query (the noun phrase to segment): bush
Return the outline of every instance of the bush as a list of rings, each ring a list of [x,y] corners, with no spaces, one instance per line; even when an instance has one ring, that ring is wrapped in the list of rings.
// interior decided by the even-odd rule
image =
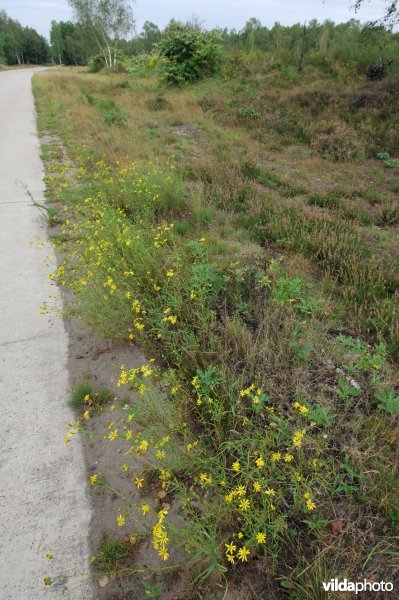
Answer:
[[[98,54],[92,58],[89,63],[89,72],[93,73],[97,73],[101,71],[106,66],[104,57],[102,54]]]
[[[219,49],[214,33],[202,31],[191,25],[185,25],[177,23],[168,32],[162,40],[158,47],[161,55],[166,59],[162,66],[163,76],[169,83],[176,84],[187,82],[193,82],[214,73],[219,59]]]
[[[143,52],[135,56],[130,57],[125,61],[125,65],[128,72],[131,75],[139,77],[148,77],[158,67],[160,62],[160,56]]]
[[[103,70],[106,66],[105,58],[103,54],[98,54],[90,59],[89,66],[89,72],[93,73],[97,73]],[[122,52],[118,51],[116,55],[117,63],[109,70],[118,73],[123,73],[127,71],[126,70],[124,64],[126,61],[126,57]]]
[[[308,129],[307,133],[309,134],[311,142],[311,147],[323,157],[335,161],[344,161],[363,158],[365,151],[364,145],[353,128],[348,125],[335,120],[312,124]]]

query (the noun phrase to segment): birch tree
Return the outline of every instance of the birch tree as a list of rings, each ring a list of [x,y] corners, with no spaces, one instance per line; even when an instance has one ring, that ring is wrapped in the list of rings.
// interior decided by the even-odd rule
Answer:
[[[385,8],[385,12],[383,16],[378,20],[386,23],[390,26],[396,25],[399,21],[399,0],[384,0]],[[356,0],[353,6],[354,6],[355,11],[358,11],[365,2],[365,0]]]
[[[73,9],[76,20],[88,29],[104,58],[107,67],[115,67],[117,60],[117,48],[119,40],[130,32],[134,27],[134,19],[131,4],[129,0],[68,0],[70,5]]]

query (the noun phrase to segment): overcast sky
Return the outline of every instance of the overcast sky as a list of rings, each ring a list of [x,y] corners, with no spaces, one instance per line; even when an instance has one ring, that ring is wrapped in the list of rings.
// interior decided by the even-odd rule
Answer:
[[[133,4],[138,32],[146,19],[164,27],[173,17],[179,20],[189,20],[194,15],[201,20],[205,28],[222,27],[241,29],[249,18],[256,17],[266,26],[271,26],[277,21],[287,25],[315,18],[321,21],[331,19],[337,22],[346,21],[356,16],[350,9],[355,0],[304,0],[203,0],[199,2],[187,0],[138,0]],[[9,16],[19,21],[23,25],[32,26],[40,33],[48,37],[51,20],[67,20],[72,18],[72,13],[67,0],[0,0],[0,9],[4,9]],[[366,0],[364,6],[357,16],[362,21],[375,20],[383,14],[384,0]]]

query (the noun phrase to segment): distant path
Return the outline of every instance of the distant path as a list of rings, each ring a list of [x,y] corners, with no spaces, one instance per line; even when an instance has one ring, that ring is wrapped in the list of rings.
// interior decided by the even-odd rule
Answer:
[[[50,251],[38,252],[35,248],[38,241],[46,239],[46,230],[38,218],[39,214],[16,181],[25,183],[37,201],[43,201],[42,163],[39,157],[39,142],[37,137],[31,83],[32,74],[42,68],[0,72],[0,596],[2,600],[37,600],[56,598],[92,600],[91,586],[87,580],[72,580],[47,587],[43,585],[43,576],[59,573],[70,574],[78,571],[88,573],[88,533],[90,517],[89,504],[85,491],[85,475],[79,439],[75,439],[66,447],[63,443],[66,423],[72,416],[67,404],[68,373],[66,369],[68,339],[61,319],[50,328],[46,316],[39,316],[39,307],[55,289],[50,286],[42,259]],[[53,553],[54,560],[46,559],[46,552]],[[34,240],[34,247],[29,247],[29,240]]]

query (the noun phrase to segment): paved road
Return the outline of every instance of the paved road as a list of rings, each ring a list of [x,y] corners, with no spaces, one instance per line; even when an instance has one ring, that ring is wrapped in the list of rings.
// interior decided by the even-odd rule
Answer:
[[[63,443],[66,422],[72,416],[67,404],[68,373],[66,369],[68,341],[63,324],[59,319],[51,329],[46,317],[39,315],[39,306],[54,290],[47,280],[47,270],[42,263],[43,256],[52,252],[39,252],[29,246],[29,240],[46,240],[46,231],[29,199],[16,182],[21,180],[39,201],[43,199],[42,166],[40,158],[31,85],[32,73],[38,69],[0,72],[0,596],[2,600],[38,600],[53,598],[92,599],[91,587],[87,578],[73,579],[47,587],[42,584],[46,574],[88,572],[88,534],[90,515],[82,451],[77,438],[67,448]],[[46,559],[46,552],[53,553],[54,560]]]

